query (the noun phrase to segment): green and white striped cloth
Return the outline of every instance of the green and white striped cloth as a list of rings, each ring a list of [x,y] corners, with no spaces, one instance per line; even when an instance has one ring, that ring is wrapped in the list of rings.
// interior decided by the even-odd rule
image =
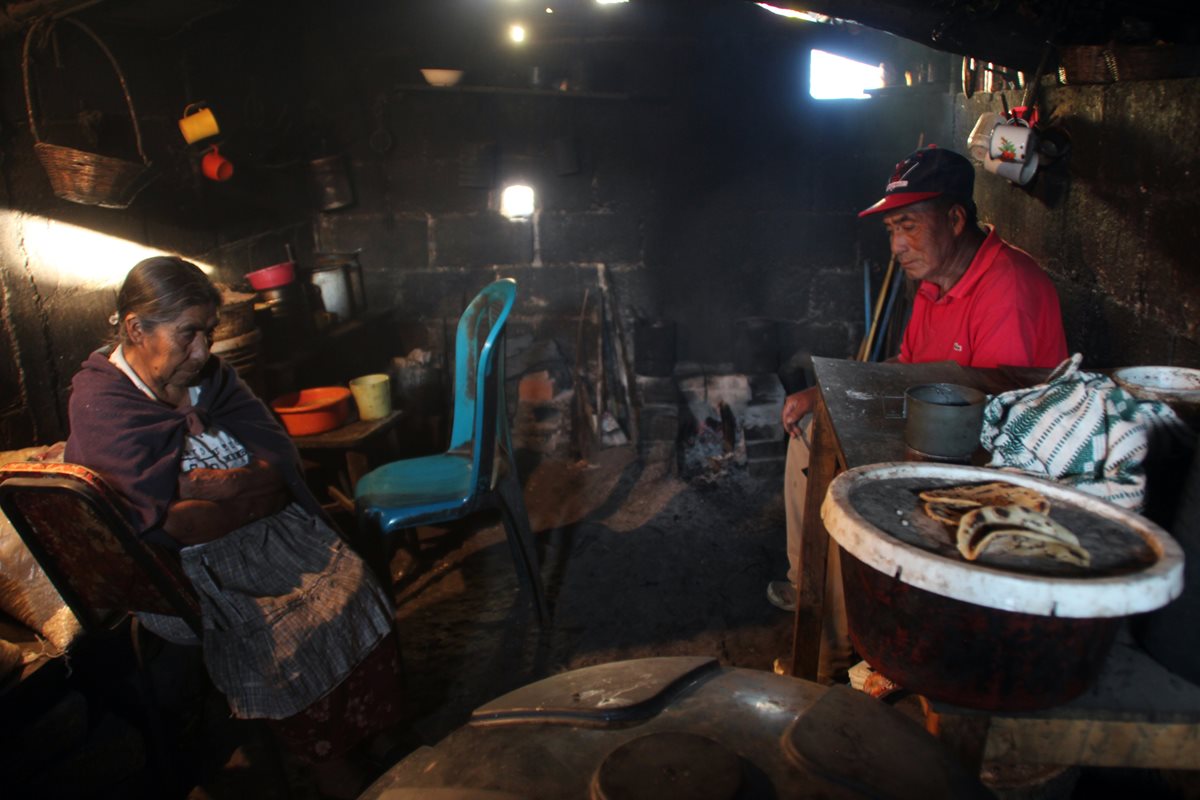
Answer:
[[[1078,370],[1083,355],[1078,352],[1057,367],[1045,384],[1003,393],[992,398],[985,408],[981,442],[992,454],[990,467],[1011,468],[1058,481],[1135,511],[1142,511],[1146,497],[1146,477],[1143,465],[1153,438],[1159,435],[1190,436],[1189,429],[1166,403],[1139,401],[1105,376]]]

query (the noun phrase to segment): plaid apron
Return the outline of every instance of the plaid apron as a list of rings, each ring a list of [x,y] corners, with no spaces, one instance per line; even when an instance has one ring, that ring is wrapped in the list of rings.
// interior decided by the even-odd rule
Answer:
[[[204,660],[214,685],[227,696],[231,708],[238,717],[280,719],[299,713],[337,686],[391,631],[392,612],[387,597],[363,562],[326,523],[293,504],[276,514],[249,524],[211,542],[184,548],[180,553],[182,566],[199,596],[202,612]]]

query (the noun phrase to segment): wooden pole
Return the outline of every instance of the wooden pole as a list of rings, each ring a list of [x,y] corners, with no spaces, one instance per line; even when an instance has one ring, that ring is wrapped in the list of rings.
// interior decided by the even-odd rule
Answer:
[[[890,287],[895,264],[894,254],[890,259],[879,295],[877,299],[869,331],[858,352],[856,360],[861,361],[868,361],[872,344],[877,330],[884,301]]]

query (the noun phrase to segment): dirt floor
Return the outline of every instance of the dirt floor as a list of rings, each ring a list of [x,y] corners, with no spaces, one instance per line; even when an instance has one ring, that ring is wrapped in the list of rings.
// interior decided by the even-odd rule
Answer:
[[[767,670],[791,645],[792,617],[767,603],[766,583],[786,574],[780,480],[753,480],[732,464],[687,482],[679,478],[672,464],[643,465],[630,446],[598,450],[588,461],[535,463],[519,453],[531,525],[537,536],[552,622],[539,629],[529,593],[521,590],[499,517],[484,516],[445,528],[421,528],[419,554],[400,550],[393,561],[398,628],[404,644],[405,676],[413,703],[413,724],[386,759],[396,759],[417,744],[433,744],[464,723],[473,709],[511,690],[556,673],[598,663],[660,655],[712,655],[727,665]],[[303,772],[285,768],[287,788],[282,787],[278,760],[255,729],[243,727],[233,734],[243,740],[224,767],[203,779],[190,793],[191,798],[311,796]]]
[[[368,770],[376,775],[420,744],[434,744],[465,722],[473,709],[509,691],[558,672],[610,661],[662,655],[711,655],[726,665],[767,670],[791,648],[792,617],[766,602],[765,584],[786,574],[781,479],[753,480],[732,464],[685,482],[669,464],[644,466],[629,447],[600,450],[587,462],[548,461],[521,465],[532,526],[537,535],[552,623],[539,629],[528,593],[521,590],[499,518],[484,517],[442,529],[421,529],[419,556],[401,550],[394,560],[398,629],[403,639],[406,678],[413,704],[412,724],[374,754]],[[229,798],[317,798],[312,777],[303,766],[283,760],[261,729],[245,723],[211,724],[221,716],[219,698],[210,698],[209,727],[218,729],[216,752],[224,766],[209,768],[188,795],[190,800]],[[1028,777],[1044,786],[997,793],[1002,799],[1131,796],[1150,798],[1200,798],[1200,784],[1193,773],[1075,768]]]
[[[398,624],[406,645],[405,661],[417,708],[417,728],[427,740],[436,741],[463,722],[470,710],[510,690],[555,673],[599,663],[658,655],[711,654],[727,665],[765,669],[790,646],[792,618],[766,602],[765,584],[787,572],[779,481],[753,481],[734,471],[716,480],[683,482],[664,464],[642,467],[628,447],[602,450],[586,463],[543,462],[527,473],[525,493],[532,525],[539,538],[552,624],[539,630],[529,596],[520,589],[501,525],[482,519],[479,526],[422,532],[426,551],[418,561],[401,552],[392,565],[398,576]]]

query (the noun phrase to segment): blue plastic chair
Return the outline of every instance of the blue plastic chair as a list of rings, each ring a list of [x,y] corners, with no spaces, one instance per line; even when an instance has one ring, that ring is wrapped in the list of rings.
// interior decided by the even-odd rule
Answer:
[[[356,508],[359,519],[360,550],[390,585],[390,561],[396,547],[397,533],[414,527],[458,520],[482,509],[499,509],[519,578],[532,592],[540,624],[549,620],[539,564],[512,452],[505,398],[505,326],[516,297],[516,282],[504,278],[489,285],[473,299],[458,321],[456,338],[454,411],[451,441],[445,453],[391,462],[364,475],[355,488]]]

